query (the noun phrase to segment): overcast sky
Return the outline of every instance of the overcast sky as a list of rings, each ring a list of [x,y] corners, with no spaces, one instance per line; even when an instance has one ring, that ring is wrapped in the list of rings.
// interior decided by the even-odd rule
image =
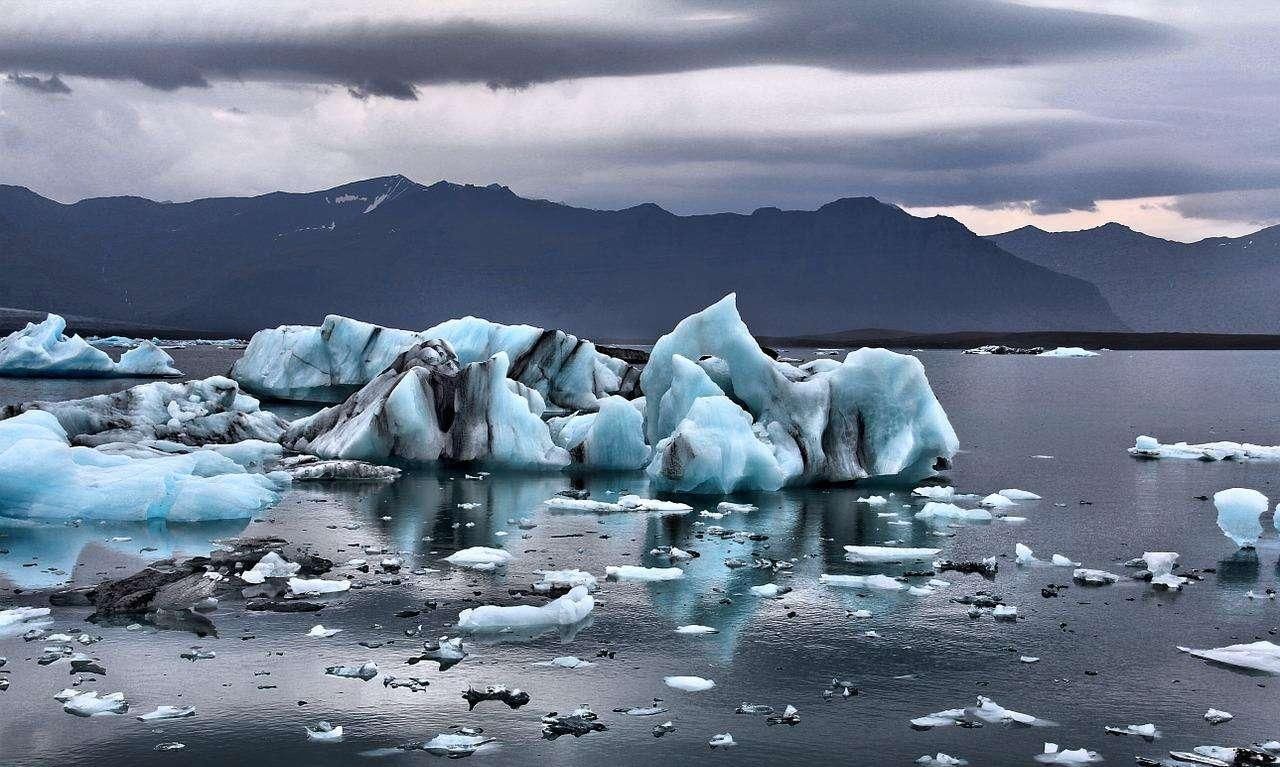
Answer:
[[[1032,223],[1051,229],[1078,229],[1114,220],[1175,240],[1244,233],[1280,221],[1280,4],[1272,0],[1021,0],[867,0],[751,3],[714,0],[484,2],[241,2],[7,0],[0,22],[0,182],[23,185],[66,203],[90,196],[133,194],[162,199],[315,190],[370,176],[402,173],[420,182],[505,183],[519,194],[608,209],[652,201],[676,212],[748,211],[765,205],[809,209],[838,197],[872,195],[920,213],[944,212],[985,234]]]

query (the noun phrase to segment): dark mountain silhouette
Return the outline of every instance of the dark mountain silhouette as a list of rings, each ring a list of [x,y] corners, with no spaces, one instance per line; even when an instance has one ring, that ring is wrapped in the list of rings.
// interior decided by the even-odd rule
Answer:
[[[131,197],[90,199],[66,206],[19,187],[0,187],[0,252],[7,270],[0,282],[0,304],[236,333],[283,323],[318,323],[326,313],[338,313],[413,329],[465,314],[559,328],[596,338],[651,338],[731,290],[755,331],[777,335],[826,332],[861,326],[893,327],[909,331],[1053,329],[1114,330],[1123,326],[1093,285],[1016,258],[947,217],[918,218],[870,198],[841,199],[813,211],[759,210],[752,214],[677,216],[651,203],[617,211],[598,211],[519,197],[503,186],[423,185],[395,176],[356,182],[325,191],[162,203]]]
[[[1031,225],[987,238],[1014,255],[1058,272],[1088,279],[1098,286],[1122,320],[1134,330],[1251,333],[1276,333],[1280,324],[1280,226],[1274,226],[1243,237],[1215,237],[1188,244],[1153,237],[1113,222],[1093,229],[1071,232],[1047,232]]]

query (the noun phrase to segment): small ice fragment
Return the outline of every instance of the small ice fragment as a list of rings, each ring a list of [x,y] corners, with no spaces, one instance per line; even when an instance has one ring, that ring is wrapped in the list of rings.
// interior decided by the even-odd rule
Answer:
[[[1021,500],[1040,500],[1042,496],[1028,491],[1017,489],[1003,489],[997,492],[1005,498],[1016,501]]]
[[[985,508],[1003,508],[1015,505],[1012,500],[998,493],[993,493],[979,500],[979,505]]]
[[[992,615],[996,620],[1011,621],[1016,621],[1018,614],[1018,610],[1016,606],[998,604],[993,609]]]
[[[195,716],[196,711],[194,707],[182,707],[162,705],[157,707],[154,711],[135,717],[140,721],[150,721],[186,718]]]
[[[675,631],[680,634],[693,635],[705,635],[718,633],[718,629],[709,626],[693,624],[679,626]]]
[[[372,661],[368,661],[359,666],[330,666],[325,669],[325,673],[332,676],[347,678],[356,678],[366,682],[377,676],[378,672],[378,666]]]
[[[305,579],[293,577],[288,580],[288,586],[291,593],[296,596],[311,596],[344,592],[349,590],[351,586],[351,580]]]
[[[342,631],[342,629],[326,629],[322,624],[317,624],[308,631],[307,636],[321,638],[328,638],[333,636]]]
[[[730,733],[716,734],[710,738],[707,744],[712,748],[729,748],[737,745]]]
[[[1213,501],[1218,513],[1217,523],[1222,532],[1240,548],[1254,548],[1263,530],[1259,517],[1268,510],[1268,498],[1256,490],[1241,488],[1232,488],[1214,493]]]
[[[1039,754],[1034,757],[1036,761],[1046,764],[1071,765],[1082,765],[1102,761],[1102,757],[1099,753],[1082,748],[1063,750],[1056,744],[1045,742],[1043,753]]]
[[[93,717],[115,715],[122,715],[128,711],[128,705],[122,692],[102,695],[95,691],[78,692],[64,690],[59,696],[69,691],[72,695],[64,700],[63,710],[70,714],[83,717]]]
[[[894,591],[907,589],[905,584],[884,574],[857,575],[820,574],[818,582],[837,587]]]
[[[882,563],[930,560],[935,556],[940,553],[941,549],[933,548],[918,548],[868,545],[847,545],[843,547],[847,559],[852,562]]]
[[[663,581],[683,578],[684,572],[680,567],[653,568],[630,565],[606,566],[606,577],[616,580],[641,581]]]
[[[1220,724],[1235,718],[1231,713],[1213,708],[1209,708],[1204,715],[1203,718],[1211,724]]]
[[[942,752],[938,752],[935,756],[924,755],[916,759],[916,763],[928,767],[959,767],[968,763],[966,760],[948,755]]]
[[[305,729],[309,740],[323,742],[336,742],[343,740],[343,730],[342,726],[335,726],[326,721],[320,721],[314,727],[308,726]]]
[[[688,692],[698,692],[712,689],[716,686],[713,680],[695,676],[668,676],[664,678],[664,683],[669,687]]]
[[[445,561],[455,566],[478,570],[492,570],[497,567],[506,565],[512,558],[511,554],[505,550],[490,547],[474,546],[459,551],[445,558]]]
[[[548,661],[537,662],[532,665],[539,666],[545,666],[572,669],[576,669],[590,667],[596,665],[592,662],[580,659],[575,656],[561,656]]]

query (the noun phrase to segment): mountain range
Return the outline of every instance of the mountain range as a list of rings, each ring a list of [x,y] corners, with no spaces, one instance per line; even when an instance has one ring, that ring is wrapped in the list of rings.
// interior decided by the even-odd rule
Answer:
[[[1088,280],[1098,286],[1120,319],[1133,330],[1142,332],[1181,331],[1240,333],[1277,333],[1280,329],[1280,226],[1273,226],[1239,238],[1215,237],[1189,243],[1170,241],[1141,233],[1120,224],[1112,223],[1095,228],[1069,232],[1048,232],[1031,225],[986,238],[1016,256],[1054,271]]]
[[[283,323],[319,323],[326,313],[338,313],[388,325],[417,328],[464,314],[558,328],[599,339],[650,339],[732,290],[753,331],[776,336],[832,332],[862,327],[892,328],[909,332],[1039,330],[1124,330],[1126,324],[1085,276],[1010,250],[1000,238],[983,239],[949,217],[920,218],[869,197],[841,199],[808,212],[763,208],[749,214],[675,215],[652,203],[608,212],[519,197],[506,187],[416,183],[400,175],[359,181],[319,192],[270,194],[168,203],[133,197],[96,198],[65,205],[18,186],[0,186],[0,253],[6,268],[0,287],[0,305],[239,335]]]

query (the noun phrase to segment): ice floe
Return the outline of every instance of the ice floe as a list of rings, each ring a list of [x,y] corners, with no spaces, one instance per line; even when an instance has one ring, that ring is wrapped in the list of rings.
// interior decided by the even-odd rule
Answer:
[[[1042,753],[1034,756],[1036,761],[1045,764],[1068,765],[1077,765],[1088,764],[1102,761],[1103,757],[1099,753],[1083,748],[1062,750],[1057,744],[1046,742]]]
[[[1280,645],[1267,641],[1257,641],[1252,643],[1238,644],[1210,649],[1201,649],[1179,646],[1179,650],[1199,658],[1234,667],[1280,675]]]
[[[510,552],[502,549],[480,546],[474,546],[459,551],[445,558],[445,561],[455,566],[476,570],[493,570],[497,567],[506,565],[513,558]]]
[[[852,562],[881,563],[931,560],[940,553],[941,549],[866,545],[845,545],[843,548],[846,553],[846,559]]]
[[[1059,347],[1041,352],[1035,356],[1044,357],[1070,358],[1083,357],[1091,357],[1098,356],[1097,352],[1086,350],[1080,347]]]
[[[621,565],[619,566],[606,566],[605,570],[607,578],[615,580],[648,582],[676,580],[684,577],[684,570],[679,567],[670,567],[660,568],[629,565]]]
[[[713,680],[696,676],[678,676],[664,676],[664,684],[671,688],[687,692],[697,692],[709,690],[717,686]]]
[[[460,629],[479,632],[572,625],[584,620],[594,609],[594,600],[586,588],[579,586],[571,589],[568,593],[545,605],[540,606],[524,605],[503,606],[489,605],[466,609],[460,612],[457,625]]]
[[[950,503],[930,501],[921,510],[915,513],[915,518],[929,524],[938,525],[961,522],[981,522],[990,521],[994,518],[991,513],[985,509],[965,509]]]
[[[1280,461],[1280,446],[1272,446],[1226,441],[1192,444],[1181,442],[1170,444],[1162,444],[1154,437],[1144,435],[1136,437],[1134,446],[1127,451],[1136,458],[1155,459],[1166,458],[1211,461],[1233,460],[1238,461]]]
[[[883,574],[860,575],[822,574],[818,577],[820,583],[835,587],[874,590],[895,591],[907,589],[906,584],[902,582]]]
[[[71,445],[66,432],[52,412],[34,410],[0,421],[0,516],[40,519],[87,519],[121,521],[192,521],[246,518],[277,503],[290,480],[286,474],[251,474],[233,460],[211,449],[145,458]]]

